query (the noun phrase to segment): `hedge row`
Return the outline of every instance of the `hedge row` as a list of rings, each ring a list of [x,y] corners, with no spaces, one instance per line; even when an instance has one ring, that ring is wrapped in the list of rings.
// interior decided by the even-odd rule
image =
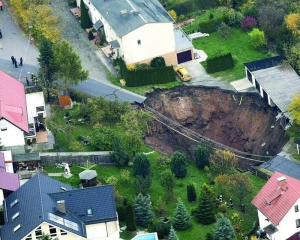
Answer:
[[[162,84],[170,82],[175,82],[176,80],[175,74],[174,70],[172,66],[168,66],[159,68],[152,68],[150,67],[146,69],[142,69],[128,70],[126,65],[123,59],[119,59],[118,61],[120,68],[120,74],[123,79],[125,79],[126,83],[127,86],[132,87],[148,85],[155,84]]]
[[[234,67],[234,62],[231,53],[228,53],[226,54],[210,58],[207,59],[207,73],[213,73],[230,69]]]

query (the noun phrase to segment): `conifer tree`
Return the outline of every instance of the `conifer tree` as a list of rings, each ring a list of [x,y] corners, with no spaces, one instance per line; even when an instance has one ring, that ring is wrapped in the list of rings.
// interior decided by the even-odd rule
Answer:
[[[178,178],[185,177],[187,174],[187,158],[185,154],[180,152],[176,151],[171,158],[171,171],[176,175],[174,176]]]
[[[171,227],[170,232],[168,238],[168,240],[179,240],[178,236],[177,236],[176,232],[172,226]]]
[[[136,229],[134,214],[133,209],[131,204],[128,204],[126,207],[126,219],[125,217],[127,229],[129,231],[135,231]]]
[[[190,219],[190,215],[187,210],[183,203],[179,198],[177,204],[174,214],[173,219],[173,227],[178,230],[184,230],[188,229],[191,225]]]
[[[196,164],[199,169],[204,169],[204,167],[209,165],[209,157],[210,155],[208,149],[206,147],[198,145],[195,151],[195,160]]]
[[[195,214],[197,221],[205,225],[208,225],[214,222],[215,222],[215,198],[216,198],[214,193],[211,189],[207,184],[204,184],[201,189],[200,195],[199,198],[199,204],[197,210]]]
[[[133,160],[133,164],[134,174],[137,176],[141,176],[145,178],[145,177],[150,175],[151,171],[151,165],[149,160],[146,155],[145,155],[142,153],[137,153]]]
[[[113,150],[110,154],[110,158],[119,166],[127,166],[129,161],[129,157],[125,149],[125,147],[120,137],[116,136],[113,138],[112,145],[112,150]]]
[[[219,239],[226,240],[232,240],[236,238],[236,234],[235,236],[234,230],[229,219],[228,218],[222,217],[217,220],[217,224],[214,235],[214,240],[221,240]]]
[[[187,197],[190,202],[192,202],[196,201],[196,192],[195,188],[193,184],[189,184],[188,186],[187,184]]]
[[[136,224],[140,226],[147,227],[149,223],[149,222],[154,216],[154,215],[151,204],[149,194],[148,196],[144,196],[140,193],[135,199],[133,205],[135,218],[136,220]]]
[[[89,17],[88,10],[86,8],[85,3],[81,0],[80,6],[81,10],[81,15],[80,19],[81,27],[84,29],[90,28],[92,27],[92,23]]]

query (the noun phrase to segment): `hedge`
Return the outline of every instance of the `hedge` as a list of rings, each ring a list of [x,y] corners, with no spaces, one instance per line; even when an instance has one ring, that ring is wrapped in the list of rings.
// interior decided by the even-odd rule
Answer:
[[[213,73],[226,70],[228,69],[232,69],[234,66],[234,62],[231,53],[227,53],[227,54],[216,56],[217,57],[208,58],[206,62],[207,63],[207,67],[206,69],[207,73]]]
[[[224,16],[217,18],[211,19],[204,22],[199,23],[199,31],[205,33],[211,33],[217,31],[219,26],[223,21],[226,24],[228,24],[228,16],[224,15]]]
[[[172,66],[169,66],[157,68],[138,69],[132,70],[128,70],[126,65],[123,59],[118,59],[118,61],[120,68],[120,74],[122,78],[126,80],[126,86],[132,87],[148,85],[155,84],[162,84],[170,82],[175,82],[176,78],[174,70]]]

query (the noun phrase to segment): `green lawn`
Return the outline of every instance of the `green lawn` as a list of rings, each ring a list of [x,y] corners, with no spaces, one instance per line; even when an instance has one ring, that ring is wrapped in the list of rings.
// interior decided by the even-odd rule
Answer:
[[[234,59],[235,67],[232,69],[212,74],[212,76],[217,77],[221,77],[226,80],[231,81],[241,79],[246,77],[245,72],[244,63],[254,61],[273,56],[270,54],[264,54],[255,50],[251,44],[250,39],[246,32],[245,32],[240,29],[230,29],[231,37],[227,39],[222,39],[219,32],[212,33],[209,37],[206,37],[194,40],[193,43],[196,49],[201,49],[210,57],[218,55],[221,53],[231,52]],[[205,61],[203,65],[205,66]]]

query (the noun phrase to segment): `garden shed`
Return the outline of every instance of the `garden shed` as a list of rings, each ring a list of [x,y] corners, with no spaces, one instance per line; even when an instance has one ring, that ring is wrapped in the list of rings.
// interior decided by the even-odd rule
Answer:
[[[62,91],[58,93],[59,104],[62,106],[71,106],[72,102],[70,95],[70,92],[68,91]]]
[[[97,172],[94,170],[86,170],[84,171],[80,173],[79,172],[79,177],[81,181],[82,186],[84,187],[88,187],[97,186]]]

